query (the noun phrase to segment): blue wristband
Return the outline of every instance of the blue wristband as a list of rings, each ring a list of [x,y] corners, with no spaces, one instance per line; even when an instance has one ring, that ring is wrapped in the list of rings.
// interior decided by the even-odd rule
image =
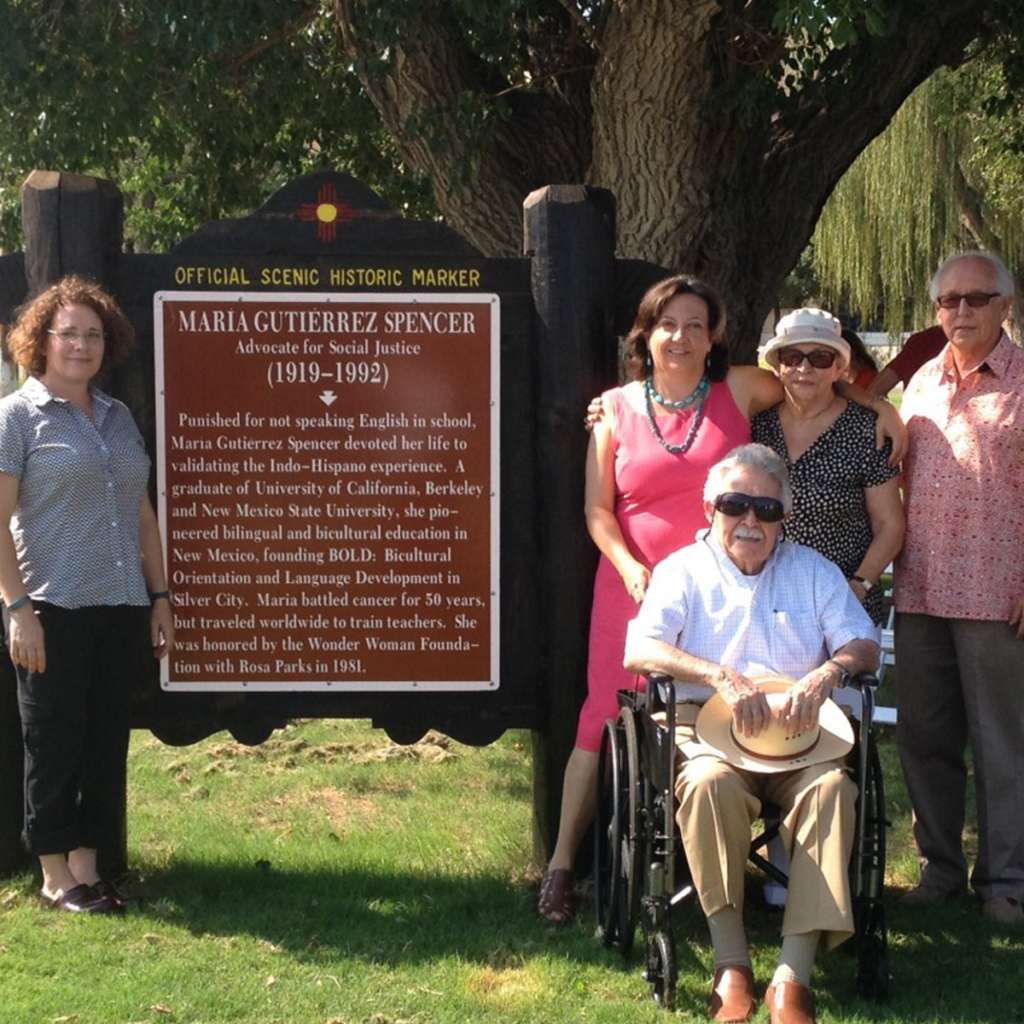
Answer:
[[[7,612],[13,612],[19,609],[29,603],[30,599],[28,595],[25,595],[6,606]]]

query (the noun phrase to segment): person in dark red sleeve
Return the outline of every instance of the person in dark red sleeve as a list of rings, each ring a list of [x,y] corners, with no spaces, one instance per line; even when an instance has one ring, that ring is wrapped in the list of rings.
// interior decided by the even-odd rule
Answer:
[[[865,388],[872,395],[883,397],[889,393],[896,384],[902,382],[905,387],[915,373],[927,362],[936,357],[946,345],[947,339],[941,324],[911,335],[904,344],[901,350],[874,378]]]

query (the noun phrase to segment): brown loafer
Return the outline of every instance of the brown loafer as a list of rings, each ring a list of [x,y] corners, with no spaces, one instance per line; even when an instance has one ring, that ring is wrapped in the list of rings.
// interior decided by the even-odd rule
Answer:
[[[724,965],[716,969],[713,980],[709,1012],[711,1018],[723,1024],[745,1022],[753,1015],[755,1008],[754,976],[751,967],[744,965]]]
[[[797,982],[782,982],[777,985],[773,984],[768,987],[765,1000],[770,1016],[770,1024],[815,1024],[813,996],[809,988]]]
[[[925,883],[921,883],[901,895],[898,902],[903,906],[914,907],[929,906],[951,901],[957,898],[960,894],[959,890],[947,890]]]
[[[1024,924],[1024,909],[1019,901],[1011,897],[995,897],[984,902],[982,909],[983,917],[998,924],[1020,927]]]

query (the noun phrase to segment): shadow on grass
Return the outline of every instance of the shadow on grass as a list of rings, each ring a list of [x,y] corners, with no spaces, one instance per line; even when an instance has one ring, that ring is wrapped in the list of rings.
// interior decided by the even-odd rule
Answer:
[[[147,879],[145,916],[201,935],[250,936],[272,943],[301,963],[323,963],[345,957],[385,966],[426,963],[450,956],[493,967],[516,966],[537,955],[569,960],[635,976],[637,999],[644,997],[642,936],[628,959],[602,947],[594,936],[590,907],[584,902],[576,922],[568,928],[547,927],[535,915],[535,893],[518,882],[489,875],[429,876],[366,870],[281,871],[255,866],[214,865],[181,861]],[[982,920],[977,902],[966,898],[944,907],[900,909],[889,895],[892,982],[889,1000],[879,1005],[860,998],[856,986],[856,961],[840,949],[820,959],[814,984],[824,1016],[845,1020],[1024,1022],[1024,1008],[1019,997],[1024,934],[995,927]],[[677,1005],[684,1013],[704,1014],[711,960],[706,927],[696,906],[679,909],[675,926],[680,974]],[[767,982],[778,952],[781,914],[763,907],[753,884],[746,917],[761,983]]]
[[[1024,1022],[1024,1005],[1020,998],[1024,942],[1024,931],[992,925],[981,917],[979,901],[968,897],[940,907],[902,908],[897,903],[899,893],[889,891],[886,898],[889,928],[891,980],[888,998],[879,1005],[857,998],[854,958],[842,955],[842,947],[820,960],[815,983],[820,1003],[838,1017],[851,1020],[854,1009],[858,1020],[897,1020],[904,1023],[945,1021]]]
[[[519,963],[523,958],[540,954],[611,966],[623,963],[617,952],[605,950],[595,938],[588,907],[581,908],[579,919],[569,928],[549,928],[536,916],[536,894],[520,882],[485,874],[428,876],[361,869],[279,870],[268,867],[178,861],[168,868],[146,878],[144,916],[200,934],[230,936],[249,935],[271,943],[302,962],[348,957],[387,966],[428,962],[450,955],[492,966]],[[636,961],[623,966],[623,970],[636,971]]]

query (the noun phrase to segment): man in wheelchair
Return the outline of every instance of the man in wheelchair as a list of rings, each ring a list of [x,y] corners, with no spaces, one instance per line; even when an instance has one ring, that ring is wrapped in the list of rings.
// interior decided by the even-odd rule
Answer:
[[[677,818],[690,871],[709,926],[715,958],[710,1013],[721,1022],[748,1020],[756,1008],[754,982],[743,919],[744,876],[752,826],[765,800],[780,808],[782,837],[791,864],[779,962],[766,996],[772,1024],[810,1024],[814,1019],[810,982],[816,951],[833,948],[851,935],[854,927],[848,870],[854,837],[856,786],[844,768],[843,755],[852,747],[852,729],[828,695],[855,673],[876,669],[879,651],[872,623],[839,568],[815,551],[782,539],[782,525],[793,501],[785,463],[766,446],[751,444],[736,449],[709,471],[703,501],[711,527],[702,540],[669,556],[655,568],[642,608],[629,630],[624,664],[631,672],[668,674],[679,680],[679,699],[703,708],[680,706],[680,762],[676,783]],[[754,678],[767,674],[777,677],[758,686]]]

